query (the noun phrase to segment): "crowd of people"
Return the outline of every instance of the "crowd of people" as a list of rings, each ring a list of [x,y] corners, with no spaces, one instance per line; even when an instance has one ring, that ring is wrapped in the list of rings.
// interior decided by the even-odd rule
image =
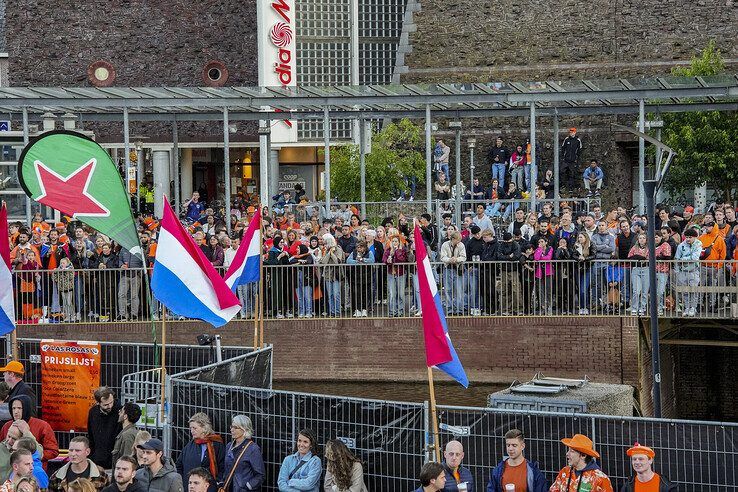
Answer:
[[[266,286],[265,313],[269,318],[420,315],[422,311],[415,272],[413,225],[417,219],[449,315],[582,314],[645,314],[651,287],[656,289],[660,314],[695,316],[698,312],[714,314],[736,302],[729,290],[719,290],[735,284],[738,253],[738,223],[733,205],[716,203],[707,211],[696,215],[693,207],[660,207],[652,218],[617,207],[605,211],[597,204],[588,212],[562,204],[557,215],[549,202],[533,213],[517,209],[507,223],[494,222],[495,206],[482,200],[456,224],[453,214],[443,214],[440,225],[428,214],[411,217],[401,213],[373,221],[360,217],[357,207],[332,207],[322,218],[316,213],[300,221],[289,207],[279,212],[262,209],[264,229],[263,256]],[[144,266],[151,268],[156,252],[159,222],[151,216],[137,217],[144,261],[83,224],[66,218],[52,227],[37,213],[29,228],[20,223],[10,223],[10,242],[19,322],[37,322],[141,319],[158,314],[147,292]],[[230,235],[221,211],[205,206],[196,192],[183,205],[182,221],[213,266],[223,271],[229,267],[251,218],[259,211],[246,203],[232,211]],[[654,220],[657,268],[656,286],[648,285],[647,220]],[[257,284],[248,284],[238,288],[242,318],[253,317],[256,311]],[[699,287],[719,287],[701,291]]]
[[[18,361],[1,368],[5,381],[0,386],[0,397],[4,397],[7,421],[0,432],[0,491],[5,492],[155,492],[182,492],[186,485],[188,492],[240,492],[261,490],[268,480],[273,481],[281,492],[367,492],[364,463],[339,439],[329,440],[321,446],[312,429],[299,430],[293,451],[285,456],[275,477],[268,477],[262,449],[255,439],[253,422],[246,414],[231,417],[229,440],[217,434],[208,415],[201,412],[195,413],[188,420],[190,438],[179,452],[176,461],[167,456],[162,441],[135,427],[141,417],[141,408],[133,403],[120,404],[111,388],[103,386],[94,391],[95,403],[88,412],[87,434],[74,436],[69,442],[67,459],[58,463],[59,447],[50,425],[36,415],[35,394],[23,380],[24,368]],[[565,466],[551,485],[536,463],[525,458],[525,439],[521,430],[511,429],[505,435],[505,458],[490,470],[486,491],[491,492],[527,491],[531,492],[585,490],[605,492],[613,490],[613,484],[595,460],[600,457],[589,438],[579,434],[561,441],[567,449]],[[419,473],[420,492],[441,491],[475,491],[474,474],[463,465],[464,449],[461,442],[454,440],[446,443],[443,463],[427,462]],[[622,485],[622,491],[670,491],[676,489],[667,479],[653,471],[654,449],[637,444],[628,451],[634,472],[633,477]],[[483,484],[476,484],[476,490],[484,490]]]
[[[267,479],[276,483],[280,492],[367,492],[364,463],[339,439],[329,440],[321,446],[312,429],[302,429],[298,433],[293,450],[285,456],[276,477],[268,477],[260,444],[255,440],[253,423],[247,415],[234,415],[230,422],[230,438],[226,439],[214,431],[210,417],[200,411],[188,419],[190,439],[178,452],[176,461],[167,456],[162,441],[135,427],[142,415],[141,407],[131,402],[120,404],[113,390],[104,386],[94,392],[95,403],[88,411],[87,435],[78,435],[69,440],[67,460],[58,461],[59,445],[49,424],[37,416],[36,395],[24,381],[25,369],[21,362],[13,361],[1,368],[5,380],[0,385],[0,396],[5,404],[0,418],[7,420],[0,431],[0,492],[40,492],[182,492],[186,485],[188,492],[240,492],[261,490]],[[537,464],[524,458],[525,440],[521,430],[513,429],[505,434],[505,458],[491,470],[486,490],[490,492],[587,490],[605,492],[613,490],[612,484],[595,460],[600,457],[589,438],[579,434],[561,441],[567,448],[567,463],[550,486]],[[474,475],[463,465],[464,449],[459,440],[446,443],[443,463],[429,462],[420,471],[418,491],[474,491]],[[634,471],[633,478],[623,485],[622,491],[676,491],[666,479],[653,471],[654,450],[637,444],[628,451]]]

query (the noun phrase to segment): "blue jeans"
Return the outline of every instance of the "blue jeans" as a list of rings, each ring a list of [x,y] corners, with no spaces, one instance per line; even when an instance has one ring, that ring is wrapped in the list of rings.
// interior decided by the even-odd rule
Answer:
[[[658,309],[663,310],[665,306],[665,296],[669,275],[668,273],[662,272],[656,272],[657,285],[657,289]]]
[[[471,267],[466,270],[464,276],[464,285],[466,293],[464,307],[465,309],[478,309],[480,304],[479,293],[479,267]]]
[[[403,316],[405,313],[405,291],[407,276],[406,274],[398,276],[389,274],[387,276],[389,315],[392,316]]]
[[[518,203],[516,200],[515,202],[509,203],[503,213],[503,219],[506,220],[514,214],[514,213],[518,208]]]
[[[679,286],[696,287],[700,285],[700,273],[698,269],[694,271],[686,272],[678,272],[677,277],[677,283]],[[699,299],[699,293],[686,292],[682,294],[682,301],[685,310],[692,309],[696,309]]]
[[[449,164],[442,164],[439,166],[439,170],[437,173],[437,178],[441,171],[442,172],[444,173],[447,179],[447,181],[450,181],[451,177],[449,173]]]
[[[255,299],[257,295],[258,281],[246,284],[237,286],[237,295],[242,304],[241,311],[241,315],[248,318],[253,316],[255,312]]]
[[[514,167],[511,173],[511,181],[516,184],[517,190],[521,190],[521,191],[525,189],[524,185],[525,183],[525,171],[523,167]]]
[[[600,305],[603,294],[607,292],[606,278],[605,274],[607,270],[608,263],[601,261],[595,261],[592,268],[591,281],[594,284],[592,290],[595,300],[595,307]]]
[[[649,292],[649,284],[648,267],[634,267],[631,269],[632,291],[631,308],[636,311],[645,311]]]
[[[530,191],[531,189],[531,165],[529,164],[525,164],[524,166],[525,182],[526,190]]]
[[[327,297],[328,307],[328,312],[329,316],[340,316],[341,312],[341,282],[336,280],[325,280],[325,296]]]
[[[456,313],[461,314],[463,311],[464,306],[463,283],[464,276],[457,274],[456,266],[452,266],[444,269],[444,286],[447,314],[451,315]]]
[[[485,215],[489,216],[491,218],[495,217],[499,217],[501,215],[499,211],[501,207],[501,203],[499,202],[495,202],[488,205],[487,206],[485,210]]]
[[[505,190],[505,183],[506,163],[493,163],[491,169],[492,179],[498,179],[499,186]]]
[[[313,290],[311,285],[305,285],[304,278],[305,272],[299,270],[297,278],[297,289],[296,287],[298,302],[298,315],[312,315]]]

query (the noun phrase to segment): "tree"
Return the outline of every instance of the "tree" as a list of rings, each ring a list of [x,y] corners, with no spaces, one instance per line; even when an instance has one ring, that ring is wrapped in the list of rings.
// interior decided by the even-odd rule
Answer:
[[[407,189],[405,178],[415,177],[420,184],[425,176],[425,159],[422,152],[423,142],[420,128],[407,119],[403,119],[398,122],[387,125],[377,134],[373,135],[371,153],[366,155],[366,201],[388,201],[394,192]],[[342,201],[359,201],[361,197],[360,178],[359,149],[355,144],[331,148],[331,185],[332,195]]]
[[[703,112],[672,113],[664,115],[664,134],[662,140],[677,153],[665,184],[669,192],[680,194],[704,182],[719,193],[719,198],[726,200],[734,200],[738,189],[738,113],[732,112],[707,111]],[[677,67],[671,73],[676,76],[703,77],[719,76],[725,72],[725,65],[720,52],[712,40],[698,57],[693,58],[689,67]]]

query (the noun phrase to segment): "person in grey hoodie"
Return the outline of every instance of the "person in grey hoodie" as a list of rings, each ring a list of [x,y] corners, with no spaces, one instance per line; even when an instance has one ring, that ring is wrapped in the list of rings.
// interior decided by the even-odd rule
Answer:
[[[605,291],[605,275],[608,265],[607,260],[611,259],[615,251],[615,237],[609,232],[607,224],[604,220],[597,223],[597,231],[592,235],[591,242],[591,249],[594,254],[594,258],[591,283],[597,305],[599,307],[602,296]]]
[[[163,444],[161,440],[153,438],[137,446],[142,452],[139,456],[139,462],[142,466],[136,473],[136,481],[148,492],[183,492],[183,483],[182,478],[177,472],[174,464],[170,458],[163,457]]]

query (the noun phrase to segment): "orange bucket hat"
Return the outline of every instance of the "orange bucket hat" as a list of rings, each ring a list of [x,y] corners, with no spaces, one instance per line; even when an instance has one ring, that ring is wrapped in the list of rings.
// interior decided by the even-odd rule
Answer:
[[[629,448],[626,452],[627,455],[632,457],[632,456],[640,454],[645,455],[651,459],[655,459],[655,453],[653,449],[649,447],[640,444],[636,442],[633,447]]]
[[[560,441],[566,446],[584,454],[597,458],[601,456],[593,448],[593,444],[592,440],[585,436],[581,434],[576,434],[571,438],[565,438]]]

